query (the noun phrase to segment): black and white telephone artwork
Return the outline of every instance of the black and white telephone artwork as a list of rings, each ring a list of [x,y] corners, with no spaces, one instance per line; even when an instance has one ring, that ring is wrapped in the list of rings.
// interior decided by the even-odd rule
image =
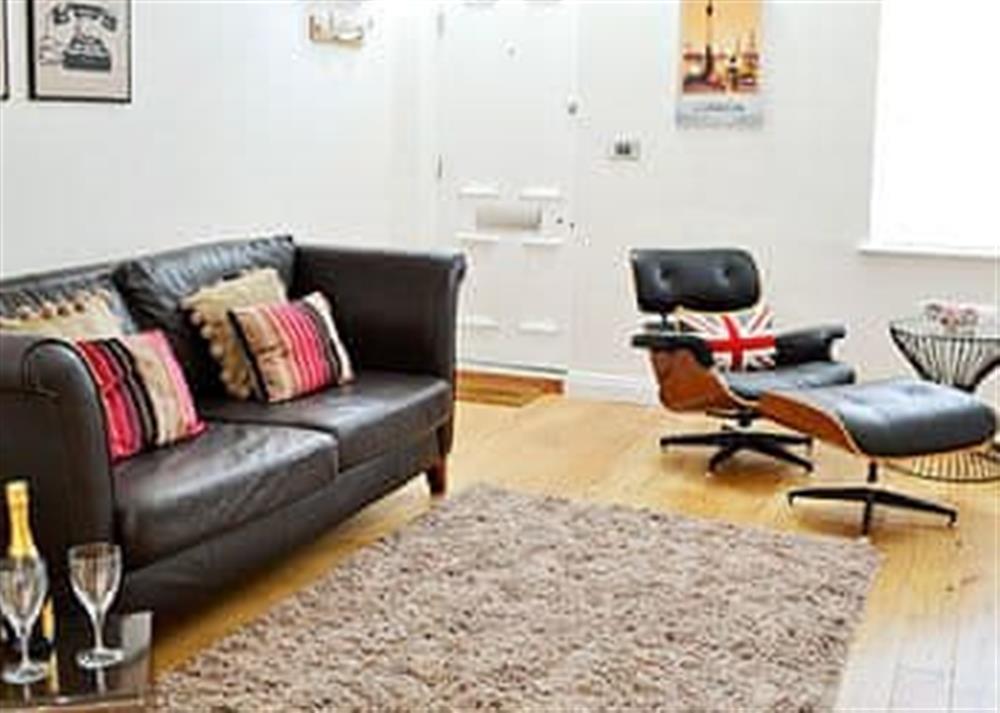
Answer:
[[[118,17],[105,5],[87,2],[65,2],[53,5],[44,15],[45,31],[38,44],[38,62],[44,65],[60,64],[63,69],[102,72],[111,72],[113,59],[104,39],[118,30]]]

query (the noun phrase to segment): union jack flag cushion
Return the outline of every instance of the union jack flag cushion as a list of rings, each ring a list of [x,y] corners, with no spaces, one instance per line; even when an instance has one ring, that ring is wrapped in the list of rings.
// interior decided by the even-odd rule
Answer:
[[[680,310],[676,314],[681,331],[697,335],[709,345],[716,365],[719,369],[734,371],[747,371],[771,369],[775,366],[776,343],[772,311],[765,305],[761,304],[749,309],[740,311],[715,313]]]

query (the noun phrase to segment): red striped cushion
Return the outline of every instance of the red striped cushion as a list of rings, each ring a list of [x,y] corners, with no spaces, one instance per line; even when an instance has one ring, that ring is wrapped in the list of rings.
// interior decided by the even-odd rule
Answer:
[[[196,412],[191,394],[175,356],[162,332],[153,331],[116,338],[82,341],[75,344],[97,386],[104,411],[109,450],[112,461],[117,462],[140,452],[192,437],[202,432],[205,426]]]
[[[339,337],[328,302],[321,293],[315,292],[298,301],[234,309],[229,312],[230,321],[250,364],[255,396],[261,400],[271,402],[284,401],[334,385],[353,380],[353,370],[347,353]]]

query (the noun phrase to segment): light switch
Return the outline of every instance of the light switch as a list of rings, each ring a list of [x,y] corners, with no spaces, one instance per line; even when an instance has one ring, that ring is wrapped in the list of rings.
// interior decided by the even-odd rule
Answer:
[[[641,147],[639,139],[633,136],[620,135],[615,137],[611,144],[609,154],[609,158],[616,160],[622,160],[635,161],[639,160]]]

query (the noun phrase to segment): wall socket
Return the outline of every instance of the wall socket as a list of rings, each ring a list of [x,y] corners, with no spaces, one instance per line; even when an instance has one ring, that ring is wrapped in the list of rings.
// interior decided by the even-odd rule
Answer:
[[[633,136],[624,135],[620,135],[615,137],[611,143],[609,151],[609,158],[613,160],[617,160],[638,161],[640,157],[641,147],[639,139]]]

